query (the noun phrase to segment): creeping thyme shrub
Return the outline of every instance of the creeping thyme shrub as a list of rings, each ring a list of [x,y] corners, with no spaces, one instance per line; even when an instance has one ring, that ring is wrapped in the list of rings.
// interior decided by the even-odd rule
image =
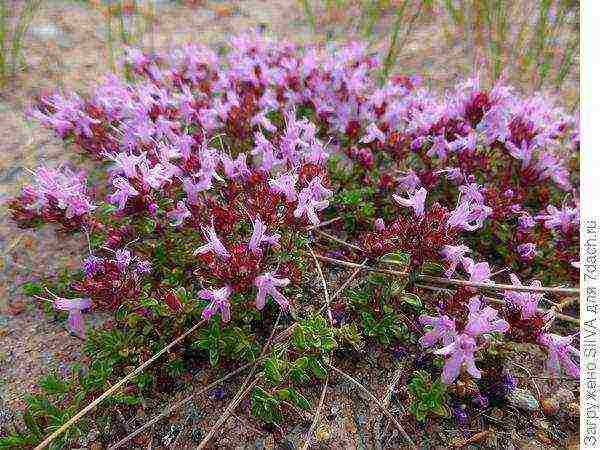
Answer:
[[[489,298],[476,286],[433,286],[422,277],[430,275],[484,284],[503,283],[517,286],[576,285],[578,278],[578,122],[541,96],[522,97],[503,83],[485,89],[476,77],[441,95],[422,87],[418,78],[395,75],[381,85],[382,60],[358,43],[331,49],[306,48],[249,35],[234,38],[223,57],[202,46],[189,45],[168,54],[148,55],[132,49],[123,64],[126,80],[111,76],[87,95],[57,93],[40,95],[30,113],[74,147],[96,160],[105,171],[106,186],[89,187],[85,174],[66,167],[34,169],[31,181],[10,204],[14,221],[25,229],[48,223],[88,240],[89,250],[78,273],[61,286],[48,282],[37,296],[66,314],[71,331],[85,339],[85,311],[111,311],[115,318],[101,330],[87,330],[87,346],[94,355],[117,355],[110,370],[116,374],[143,361],[199,320],[206,322],[182,347],[127,388],[135,396],[180,376],[187,368],[205,361],[228,368],[235,360],[258,361],[261,346],[279,315],[297,324],[287,344],[281,342],[259,360],[265,375],[252,394],[252,412],[267,422],[280,421],[284,402],[311,407],[299,390],[312,379],[326,377],[329,358],[345,358],[372,344],[393,356],[403,354],[418,371],[410,383],[411,410],[417,419],[449,415],[448,403],[458,379],[473,384],[480,404],[502,397],[497,386],[506,384],[503,362],[519,343],[533,344],[548,355],[547,368],[551,376],[579,377],[575,336],[555,333],[556,308],[547,312],[548,293],[509,290]],[[324,268],[364,264],[379,271],[364,273],[335,296],[318,290],[313,249]],[[114,332],[128,337],[127,352],[123,340],[109,338]],[[102,391],[89,389],[88,398]]]

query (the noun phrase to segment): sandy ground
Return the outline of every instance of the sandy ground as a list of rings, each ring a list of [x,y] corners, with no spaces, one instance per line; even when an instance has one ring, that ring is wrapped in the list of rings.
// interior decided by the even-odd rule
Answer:
[[[42,315],[31,301],[19,293],[18,286],[22,283],[67,267],[77,267],[84,251],[82,243],[66,236],[56,237],[51,229],[43,229],[35,232],[18,230],[8,219],[4,203],[27,178],[26,168],[33,168],[40,164],[81,163],[81,157],[65,149],[62,143],[39,125],[26,119],[23,113],[33,95],[40,90],[64,86],[82,91],[110,69],[105,16],[99,7],[105,0],[95,2],[47,0],[34,19],[24,44],[26,65],[9,87],[0,93],[0,256],[0,365],[0,431],[6,420],[22,407],[24,396],[48,370],[65,370],[67,363],[81,358],[81,342],[69,335],[60,324]],[[287,0],[208,1],[200,2],[176,2],[156,1],[154,22],[138,17],[127,21],[127,26],[144,34],[136,42],[148,48],[167,49],[188,41],[203,42],[217,49],[232,35],[250,28],[261,27],[268,34],[301,42],[320,42],[357,36],[356,9],[317,11],[321,33],[313,33],[298,2]],[[451,86],[471,65],[464,55],[467,44],[458,34],[449,39],[439,22],[431,20],[418,22],[405,41],[399,56],[399,68],[406,73],[422,73],[426,82],[438,86]],[[332,400],[327,403],[328,411],[318,434],[325,448],[374,448],[368,431],[379,415],[372,412],[373,405],[354,395],[344,395],[351,387],[339,383],[332,388]],[[167,444],[181,431],[186,435],[193,429],[207,431],[212,414],[206,412],[222,409],[225,401],[203,400],[201,404],[189,407],[153,437],[140,438],[138,444],[153,449]],[[260,425],[238,415],[224,424],[220,448],[273,448],[273,436],[255,431]],[[493,447],[536,448],[535,431],[529,435],[515,424],[509,431],[497,425],[498,433],[490,438],[487,445]],[[391,361],[379,361],[373,363],[381,369],[370,374],[366,369],[361,379],[383,397],[390,375]],[[578,73],[574,71],[561,92],[561,101],[568,106],[577,103]],[[310,424],[300,424],[289,433],[289,449],[302,443],[301,437]],[[437,437],[434,441],[449,442],[461,435],[457,430],[427,430]],[[389,32],[390,17],[374,28],[377,35],[384,36]],[[211,370],[198,375],[198,383],[211,380]],[[375,40],[374,48],[385,44],[385,40]],[[151,22],[152,31],[142,31]],[[560,441],[567,446],[568,438]],[[93,435],[86,442],[93,443]]]

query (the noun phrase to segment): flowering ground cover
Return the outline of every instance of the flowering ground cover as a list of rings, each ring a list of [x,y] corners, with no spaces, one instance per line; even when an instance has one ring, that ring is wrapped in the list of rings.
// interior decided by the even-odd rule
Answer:
[[[579,377],[574,330],[565,325],[577,322],[576,287],[578,276],[578,121],[539,95],[523,96],[501,82],[487,88],[475,77],[442,94],[426,89],[415,76],[383,76],[381,59],[359,43],[326,50],[271,41],[254,35],[235,37],[223,56],[201,46],[189,45],[171,53],[154,55],[131,50],[124,64],[126,79],[111,76],[88,94],[48,92],[39,96],[30,114],[98,165],[91,179],[75,167],[34,169],[31,182],[10,204],[13,220],[25,229],[47,225],[80,238],[89,249],[79,271],[25,287],[49,311],[61,311],[71,331],[82,339],[93,362],[66,381],[52,376],[43,381],[46,394],[31,397],[27,430],[9,435],[20,446],[37,444],[110,386],[184,333],[186,337],[145,371],[131,378],[90,416],[99,423],[110,418],[111,405],[137,405],[157,391],[165,391],[189,369],[206,363],[230,372],[244,367],[251,372],[230,405],[249,399],[248,412],[277,437],[300,417],[310,417],[303,440],[315,439],[328,387],[337,378],[353,380],[354,361],[372,347],[399,360],[405,390],[395,400],[407,406],[406,414],[395,419],[383,401],[375,400],[396,432],[389,447],[422,445],[421,423],[465,424],[478,410],[507,405],[517,393],[510,363],[523,348],[545,356],[544,376],[556,383]],[[557,398],[539,398],[547,415],[557,414],[576,429],[576,418],[565,414]],[[86,311],[105,311],[113,317],[101,330],[86,326]],[[76,438],[83,421],[60,436],[54,445]],[[306,392],[316,385],[322,394],[313,400]],[[198,437],[201,447],[209,442],[211,431]]]

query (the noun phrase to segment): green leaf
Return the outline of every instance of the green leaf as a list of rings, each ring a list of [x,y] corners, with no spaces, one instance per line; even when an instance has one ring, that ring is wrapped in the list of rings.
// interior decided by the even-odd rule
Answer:
[[[420,298],[420,297],[413,293],[407,293],[409,292],[402,294],[401,299],[402,301],[416,307],[422,307],[422,302]]]
[[[26,282],[20,286],[24,294],[29,296],[40,295],[43,293],[43,288],[41,284],[39,283],[30,282]]]
[[[327,372],[319,358],[313,357],[311,358],[310,359],[311,369],[314,375],[319,378],[323,379],[327,377]]]

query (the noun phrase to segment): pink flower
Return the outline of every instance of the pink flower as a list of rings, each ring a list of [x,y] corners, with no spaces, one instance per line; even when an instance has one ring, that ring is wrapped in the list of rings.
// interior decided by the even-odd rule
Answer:
[[[60,297],[56,297],[54,301],[54,307],[55,309],[69,312],[68,321],[68,326],[71,332],[83,339],[85,338],[85,328],[82,311],[91,307],[92,303],[89,298],[79,298],[69,299]]]
[[[482,192],[483,189],[482,186],[475,183],[468,183],[460,186],[459,190],[463,195],[462,202],[467,201],[472,202],[476,204],[483,204],[485,199],[484,198]]]
[[[498,311],[488,306],[483,308],[481,306],[481,296],[475,296],[470,299],[468,306],[469,311],[468,322],[465,328],[464,332],[475,338],[481,334],[493,332],[495,331],[504,333],[508,330],[509,324],[505,320],[497,319]]]
[[[273,167],[281,163],[282,161],[275,157],[275,150],[272,144],[265,137],[261,132],[255,133],[255,138],[256,144],[254,148],[251,152],[252,155],[256,155],[260,157],[260,164],[259,169],[265,172],[270,172]]]
[[[116,192],[108,196],[109,201],[118,205],[118,209],[120,210],[124,209],[129,198],[132,198],[140,194],[138,191],[132,187],[126,179],[120,177],[116,177],[113,181],[113,186],[117,188]]]
[[[456,269],[457,265],[462,263],[465,254],[471,251],[467,246],[463,245],[453,246],[449,245],[445,245],[443,249],[439,253],[450,263],[450,267],[445,271],[445,275],[450,279],[454,273]]]
[[[124,249],[120,249],[115,252],[115,260],[117,263],[117,265],[121,271],[124,271],[129,265],[131,261],[131,252],[128,250]]]
[[[443,164],[447,159],[447,153],[449,148],[448,144],[446,140],[443,135],[433,136],[433,143],[431,147],[427,152],[427,156],[432,157],[437,156]]]
[[[434,352],[436,354],[448,357],[445,363],[442,374],[442,381],[446,384],[451,384],[458,376],[463,364],[465,364],[467,372],[475,378],[481,378],[481,373],[475,365],[474,354],[476,347],[475,339],[467,334],[461,334],[456,336],[453,342],[441,349]]]
[[[295,217],[299,218],[305,215],[313,225],[318,225],[320,222],[316,212],[321,211],[329,206],[329,201],[326,199],[334,194],[329,190],[322,186],[320,177],[315,177],[306,188],[302,189],[298,196],[298,204],[293,213]]]
[[[224,167],[224,172],[227,177],[233,179],[241,177],[248,177],[251,173],[246,163],[246,153],[239,153],[237,157],[234,161],[228,154],[224,153],[220,156]]]
[[[549,372],[553,376],[559,376],[561,372],[561,366],[567,374],[576,378],[580,378],[580,369],[578,364],[571,359],[575,356],[579,359],[579,350],[571,345],[574,336],[570,336],[564,337],[559,335],[547,333],[540,336],[539,343],[547,347],[548,351],[548,357],[547,364]]]
[[[507,302],[520,308],[522,312],[521,315],[523,319],[527,319],[533,317],[537,311],[539,301],[544,297],[542,293],[531,292],[511,291],[508,290],[504,292],[504,298]],[[510,277],[512,285],[517,286],[524,286],[516,275],[511,272]],[[537,280],[533,280],[530,286],[537,287],[541,287],[541,282]]]
[[[396,202],[402,206],[407,207],[413,208],[417,217],[422,217],[424,213],[425,204],[425,200],[428,192],[425,188],[421,188],[416,191],[414,195],[411,195],[407,198],[400,197],[399,195],[393,194],[393,198]]]
[[[447,221],[449,227],[455,227],[469,231],[473,231],[479,228],[483,227],[483,221],[492,214],[492,209],[484,205],[470,202],[471,201],[462,201],[451,213]]]
[[[514,158],[522,161],[522,167],[525,168],[530,165],[535,147],[536,146],[532,143],[527,142],[527,140],[523,140],[520,147],[518,147],[509,141],[505,142],[506,147],[510,154]]]
[[[191,177],[186,177],[182,179],[183,188],[187,196],[187,200],[190,205],[198,205],[199,201],[198,194],[211,188],[212,186],[211,178],[205,177],[196,183]]]
[[[379,218],[374,221],[374,226],[375,230],[380,232],[385,231],[386,227],[385,223],[383,219],[384,218]]]
[[[283,309],[287,309],[289,306],[289,302],[277,289],[277,287],[282,287],[287,286],[290,282],[290,280],[286,278],[281,279],[273,277],[272,273],[266,273],[255,278],[254,283],[258,290],[256,301],[256,305],[257,309],[262,310],[265,305],[267,295],[270,295]]]
[[[276,179],[270,179],[269,182],[272,191],[286,196],[286,200],[289,202],[294,202],[297,198],[297,193],[295,187],[297,180],[297,175],[283,173],[279,175]]]
[[[205,320],[209,320],[218,311],[220,311],[223,322],[229,322],[231,317],[229,297],[232,291],[228,286],[226,286],[216,290],[211,290],[203,289],[199,294],[200,298],[211,301],[211,303],[202,311],[202,316]]]
[[[567,232],[572,226],[576,226],[579,222],[579,208],[572,208],[565,206],[561,210],[550,204],[547,208],[548,214],[541,214],[536,217],[537,220],[544,220],[544,226],[548,229],[561,228],[563,232]]]
[[[254,221],[253,226],[254,226],[252,235],[248,245],[248,248],[256,255],[260,255],[262,252],[260,245],[264,242],[269,244],[275,246],[279,244],[279,240],[281,236],[278,234],[268,235],[265,233],[266,227],[258,215]]]
[[[476,263],[470,258],[464,258],[462,262],[463,266],[465,270],[470,276],[469,281],[477,283],[481,283],[490,282],[491,272],[488,262],[482,262]]]
[[[531,260],[535,257],[537,253],[536,250],[537,247],[535,243],[525,243],[517,246],[517,251],[522,259],[526,261]]]
[[[371,123],[367,128],[367,134],[361,139],[361,143],[369,143],[379,140],[383,144],[386,140],[385,134],[383,133],[375,123]]]
[[[142,161],[146,161],[146,152],[145,152],[138,156],[128,153],[123,153],[118,153],[111,158],[116,163],[113,169],[113,173],[126,175],[124,177],[131,178],[135,178],[137,174],[137,165]]]
[[[454,320],[445,315],[435,317],[424,315],[419,316],[419,322],[424,325],[429,325],[433,327],[431,330],[426,332],[424,336],[420,338],[419,342],[424,347],[429,347],[441,340],[444,346],[449,345],[454,339],[456,335],[455,324]]]
[[[203,230],[205,237],[209,240],[206,244],[198,248],[194,253],[195,255],[207,253],[211,251],[224,258],[229,258],[231,255],[223,244],[219,239],[213,226],[207,229]]]
[[[404,176],[398,178],[398,181],[403,189],[408,192],[414,192],[417,188],[421,186],[421,182],[416,173],[411,169],[406,172]]]

